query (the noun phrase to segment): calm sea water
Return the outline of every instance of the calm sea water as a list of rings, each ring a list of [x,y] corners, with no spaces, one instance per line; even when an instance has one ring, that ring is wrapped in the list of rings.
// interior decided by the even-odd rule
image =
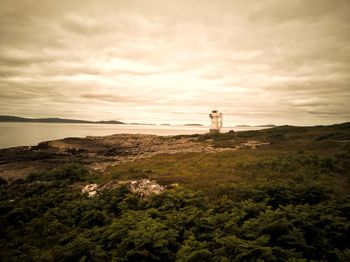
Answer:
[[[0,125],[0,148],[5,148],[19,146],[32,146],[44,141],[59,139],[70,137],[103,136],[108,135],[125,133],[136,134],[147,134],[162,135],[199,134],[207,133],[209,129],[208,127],[196,126],[163,126],[141,125],[123,125],[101,124],[76,124],[54,123],[12,123],[2,122]],[[224,128],[222,132],[226,132],[232,129],[236,131],[250,130],[263,129],[260,127],[235,127],[233,128]]]

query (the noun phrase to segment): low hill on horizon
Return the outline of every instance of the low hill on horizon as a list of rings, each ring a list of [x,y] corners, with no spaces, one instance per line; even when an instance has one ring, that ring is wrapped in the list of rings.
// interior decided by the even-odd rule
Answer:
[[[43,123],[77,123],[98,124],[126,124],[122,122],[114,120],[104,121],[96,121],[80,120],[74,119],[54,118],[25,118],[21,117],[4,115],[0,115],[0,122],[22,122]]]

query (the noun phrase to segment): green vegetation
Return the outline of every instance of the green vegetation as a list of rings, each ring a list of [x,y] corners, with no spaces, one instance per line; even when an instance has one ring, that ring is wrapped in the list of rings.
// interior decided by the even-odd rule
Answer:
[[[124,163],[110,169],[102,176],[90,173],[81,166],[71,165],[35,174],[9,184],[0,180],[0,252],[2,261],[302,261],[350,261],[350,169],[349,124],[331,127],[305,128],[279,127],[267,130],[215,135],[191,136],[204,142],[212,141],[217,147],[232,147],[249,139],[271,143],[255,150],[245,149],[215,153],[194,153],[171,155],[162,155],[130,163]],[[150,178],[167,185],[175,183],[179,185],[160,194],[143,199],[131,193],[126,186],[105,190],[95,197],[89,198],[81,192],[81,185],[88,183],[102,184],[106,182],[141,178]]]

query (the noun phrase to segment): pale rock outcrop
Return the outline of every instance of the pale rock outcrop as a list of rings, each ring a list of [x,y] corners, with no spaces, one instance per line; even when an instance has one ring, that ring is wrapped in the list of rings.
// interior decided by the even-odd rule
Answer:
[[[97,195],[97,191],[98,185],[96,184],[89,184],[85,186],[82,189],[82,193],[84,194],[88,194],[89,197],[92,197]]]
[[[145,197],[150,195],[153,194],[157,195],[162,193],[166,188],[166,186],[163,186],[158,184],[154,181],[152,181],[148,179],[143,179],[141,180],[136,180],[130,181],[128,186],[131,192],[137,194],[142,197]]]
[[[83,194],[87,194],[90,198],[91,197],[97,196],[98,192],[104,191],[105,190],[109,190],[125,185],[128,187],[131,192],[136,194],[140,196],[141,197],[146,197],[153,194],[157,195],[162,193],[163,191],[167,189],[167,187],[158,184],[154,181],[152,181],[148,179],[142,179],[140,180],[130,180],[114,182],[110,182],[104,185],[90,184],[86,185],[82,187],[81,191]]]

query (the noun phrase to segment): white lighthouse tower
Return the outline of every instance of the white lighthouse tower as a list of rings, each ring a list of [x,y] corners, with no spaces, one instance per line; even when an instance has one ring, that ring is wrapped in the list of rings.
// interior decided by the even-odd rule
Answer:
[[[223,114],[218,112],[217,110],[212,110],[212,113],[208,115],[211,119],[211,122],[210,133],[220,133],[221,129],[223,125]]]

